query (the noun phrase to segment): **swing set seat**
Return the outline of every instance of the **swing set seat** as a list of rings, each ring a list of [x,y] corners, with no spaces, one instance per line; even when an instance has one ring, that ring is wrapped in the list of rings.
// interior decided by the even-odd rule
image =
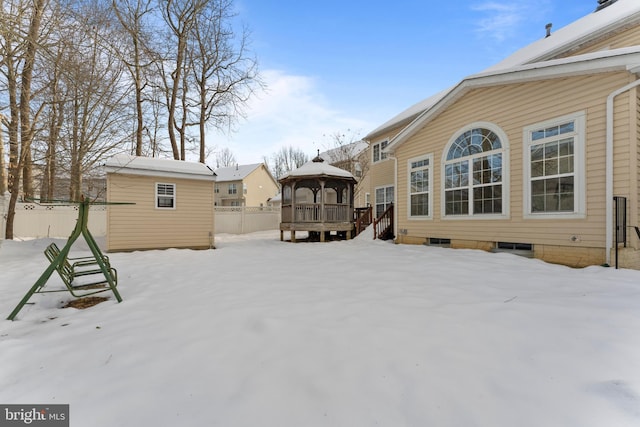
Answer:
[[[107,278],[94,257],[80,257],[78,258],[66,257],[56,266],[56,270],[64,283],[68,291],[75,297],[82,297],[110,290]],[[57,259],[60,254],[60,250],[55,243],[51,243],[44,251],[46,257],[52,263]],[[113,280],[114,286],[117,286],[117,272],[115,268],[111,267],[107,256],[103,255],[102,260],[108,272]],[[100,279],[84,280],[79,278],[89,278],[96,275],[100,275]],[[42,292],[55,292],[53,291],[39,291]]]

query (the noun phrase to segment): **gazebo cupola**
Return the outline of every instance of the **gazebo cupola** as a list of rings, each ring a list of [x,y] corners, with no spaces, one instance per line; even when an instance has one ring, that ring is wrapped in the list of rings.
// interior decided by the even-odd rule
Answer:
[[[354,208],[353,203],[356,180],[351,173],[328,164],[318,155],[313,160],[290,172],[279,180],[282,187],[282,217],[280,227],[282,241],[284,231],[291,231],[291,241],[296,242],[295,231],[308,231],[310,236],[319,235],[320,241],[324,241],[327,234],[335,232],[350,240],[354,225]]]

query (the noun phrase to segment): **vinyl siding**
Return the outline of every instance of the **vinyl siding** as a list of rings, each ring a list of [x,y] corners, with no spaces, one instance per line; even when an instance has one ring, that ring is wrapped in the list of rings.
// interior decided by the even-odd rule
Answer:
[[[213,182],[205,181],[156,177],[137,176],[122,174],[108,174],[107,183],[108,200],[112,202],[132,202],[136,205],[109,205],[107,217],[107,251],[121,251],[141,249],[183,248],[208,248],[213,243],[213,239],[214,223],[213,196]],[[156,183],[168,183],[176,185],[176,209],[155,209],[155,187]]]
[[[369,180],[371,199],[371,203],[375,205],[375,189],[379,187],[388,186],[394,186],[395,181],[394,172],[395,174],[394,159],[390,157],[384,160],[373,163],[373,145],[386,140],[390,141],[402,130],[401,126],[390,130],[370,142],[369,153]]]
[[[636,26],[625,29],[614,35],[608,35],[606,39],[597,41],[585,46],[583,46],[569,54],[562,55],[561,57],[573,56],[600,51],[602,50],[615,49],[640,45],[640,26]]]
[[[267,205],[267,200],[278,194],[279,190],[279,186],[271,177],[264,166],[262,165],[252,172],[244,179],[243,184],[247,184],[247,193],[244,197],[246,206],[256,206]],[[242,184],[240,184],[239,192],[242,193]]]
[[[562,246],[603,248],[605,233],[605,101],[609,93],[631,81],[628,73],[621,72],[590,76],[584,76],[476,89],[471,91],[439,115],[397,149],[398,166],[397,211],[397,228],[407,232],[400,235],[399,241],[424,242],[427,237],[449,238],[464,241],[497,242],[502,241]],[[523,129],[528,126],[578,112],[586,112],[586,147],[585,152],[586,184],[586,219],[525,219],[523,209],[524,174],[523,169]],[[509,217],[505,219],[443,219],[441,213],[441,194],[442,190],[441,167],[444,147],[461,128],[478,121],[489,122],[501,128],[507,137],[509,148],[510,190]],[[434,161],[432,194],[433,200],[433,220],[412,220],[408,218],[408,159],[433,153]],[[615,195],[628,195],[630,176],[629,149],[631,116],[629,94],[622,94],[615,101]],[[578,242],[571,242],[571,236],[577,236]]]

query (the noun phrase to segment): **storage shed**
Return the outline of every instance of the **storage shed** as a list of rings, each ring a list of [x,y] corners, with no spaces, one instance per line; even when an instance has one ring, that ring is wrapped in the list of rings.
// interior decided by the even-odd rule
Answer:
[[[216,175],[208,166],[200,163],[125,155],[117,155],[107,161],[105,165],[107,176],[107,201],[135,203],[107,205],[107,252],[173,248],[210,249],[214,247],[214,190]]]

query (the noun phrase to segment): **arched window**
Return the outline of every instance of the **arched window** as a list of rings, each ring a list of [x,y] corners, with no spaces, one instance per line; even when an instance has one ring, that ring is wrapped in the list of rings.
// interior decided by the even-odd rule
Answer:
[[[450,142],[444,156],[444,216],[500,215],[504,215],[506,208],[505,197],[507,193],[505,186],[506,146],[506,137],[500,129],[488,123],[482,123],[465,128],[457,133]]]

